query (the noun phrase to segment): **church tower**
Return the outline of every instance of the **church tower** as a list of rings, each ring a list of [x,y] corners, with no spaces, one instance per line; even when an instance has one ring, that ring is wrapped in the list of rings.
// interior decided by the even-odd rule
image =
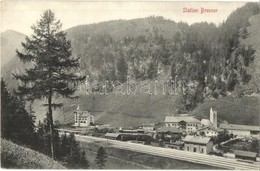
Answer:
[[[213,127],[216,128],[217,128],[217,111],[215,110],[211,107],[210,112],[210,122],[211,122]]]

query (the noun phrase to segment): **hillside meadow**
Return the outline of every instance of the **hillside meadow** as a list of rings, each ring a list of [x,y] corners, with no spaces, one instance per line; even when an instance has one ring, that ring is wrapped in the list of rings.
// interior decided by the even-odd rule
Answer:
[[[49,157],[44,155],[43,154],[30,149],[16,144],[10,141],[3,139],[1,139],[1,167],[5,168],[20,169],[66,169],[65,167],[60,164]]]

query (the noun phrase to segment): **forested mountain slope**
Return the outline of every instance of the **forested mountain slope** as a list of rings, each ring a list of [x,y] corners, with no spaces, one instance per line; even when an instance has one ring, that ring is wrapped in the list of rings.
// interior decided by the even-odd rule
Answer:
[[[222,121],[225,120],[231,123],[238,124],[255,125],[259,125],[260,117],[260,98],[259,93],[255,93],[251,94],[253,87],[260,87],[260,28],[260,14],[252,16],[249,20],[250,26],[247,27],[247,35],[245,39],[240,39],[241,44],[248,46],[252,46],[256,50],[254,56],[254,62],[250,64],[250,71],[252,74],[252,79],[247,84],[241,85],[236,87],[236,91],[232,93],[236,96],[234,97],[230,96],[217,99],[207,99],[193,111],[193,114],[201,118],[205,118],[208,117],[210,107],[214,107],[217,109],[219,118],[221,118]],[[238,98],[237,95],[246,94],[248,93],[252,95],[248,95]]]
[[[255,55],[255,59],[251,66],[253,74],[252,77],[252,80],[249,82],[253,84],[257,84],[258,88],[260,87],[260,37],[259,39],[260,35],[260,14],[252,16],[249,20],[251,26],[247,27],[248,32],[248,36],[246,39],[242,40],[243,43],[247,45],[252,45],[252,47],[256,50]]]
[[[80,97],[77,101],[64,100],[65,105],[53,118],[63,123],[73,122],[73,115],[71,111],[75,110],[77,104],[81,104],[82,109],[93,111],[96,115],[98,121],[105,123],[128,125],[160,121],[168,114],[193,112],[195,115],[208,117],[209,106],[216,105],[220,110],[220,120],[235,121],[240,112],[236,115],[231,112],[244,108],[242,104],[247,104],[248,109],[236,123],[250,123],[255,124],[259,113],[255,106],[259,101],[259,38],[259,3],[249,3],[235,11],[219,26],[205,22],[189,25],[183,22],[178,23],[159,17],[151,17],[140,19],[111,21],[88,25],[77,26],[67,30],[67,35],[72,43],[73,56],[81,58],[80,74],[88,75],[88,84],[96,80],[103,83],[107,81],[107,95],[99,95],[98,92],[102,91],[102,85],[96,85],[91,95],[81,92],[77,92]],[[121,96],[115,94],[113,90],[116,81],[120,82],[126,87],[127,76],[139,84],[147,82],[152,84],[156,81],[164,83],[168,89],[175,86],[174,80],[177,81],[177,91],[178,95],[170,94],[170,90],[163,94],[161,90],[156,94],[139,93]],[[20,66],[18,60],[13,59],[4,71],[5,76],[10,87],[16,87],[11,78],[11,72],[16,71]],[[34,108],[38,119],[44,118],[46,113],[40,102],[36,102]],[[228,104],[222,101],[231,101],[229,110],[222,110],[220,106]],[[169,76],[173,78],[172,82],[167,82]],[[249,95],[255,97],[247,97]]]

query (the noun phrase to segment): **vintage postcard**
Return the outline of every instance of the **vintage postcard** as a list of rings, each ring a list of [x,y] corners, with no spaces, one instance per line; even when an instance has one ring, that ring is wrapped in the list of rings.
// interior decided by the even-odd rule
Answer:
[[[1,168],[10,169],[139,169],[204,170],[260,170],[260,142],[260,9],[259,2],[234,1],[226,2],[215,2],[141,1],[106,1],[102,2],[84,1],[4,1],[1,4]]]

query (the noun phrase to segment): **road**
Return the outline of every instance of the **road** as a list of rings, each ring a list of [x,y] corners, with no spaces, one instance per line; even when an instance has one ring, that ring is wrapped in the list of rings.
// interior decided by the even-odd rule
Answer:
[[[77,140],[79,141],[86,142],[102,142],[110,146],[117,148],[133,151],[138,152],[164,157],[181,160],[196,163],[207,165],[211,166],[218,167],[225,169],[246,170],[259,170],[260,166],[260,162],[249,163],[238,161],[235,159],[226,158],[217,156],[209,155],[178,150],[174,149],[157,147],[133,143],[125,142],[114,140],[109,140],[107,139],[88,136],[75,135]]]

